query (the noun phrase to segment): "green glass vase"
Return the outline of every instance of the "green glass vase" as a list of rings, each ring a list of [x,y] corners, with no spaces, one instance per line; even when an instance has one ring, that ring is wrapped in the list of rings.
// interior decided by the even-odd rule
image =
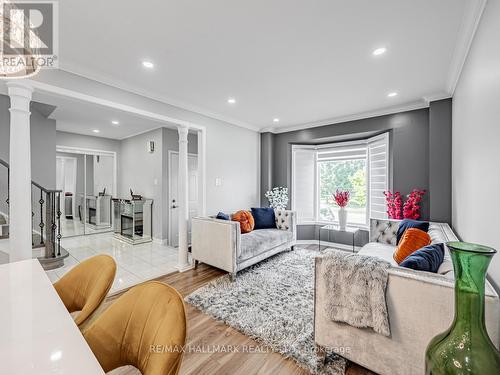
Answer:
[[[497,250],[484,246],[462,242],[449,242],[447,244],[452,258],[455,275],[455,314],[453,322],[449,329],[433,338],[426,349],[426,374],[438,375],[443,374],[496,375],[500,374],[500,354],[490,339],[485,326],[484,293],[486,273],[490,262]]]

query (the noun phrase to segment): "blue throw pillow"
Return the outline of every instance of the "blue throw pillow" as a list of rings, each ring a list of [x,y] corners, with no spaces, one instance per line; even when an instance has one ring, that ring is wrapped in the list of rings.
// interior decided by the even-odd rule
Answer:
[[[424,247],[416,251],[403,260],[399,265],[399,266],[416,270],[437,273],[438,270],[443,261],[444,257],[444,246],[441,242],[440,244],[435,244]]]
[[[269,207],[267,208],[251,208],[251,212],[255,222],[255,226],[254,229],[265,229],[276,228],[274,209]]]
[[[399,244],[401,238],[406,230],[410,228],[416,228],[421,230],[425,232],[428,232],[429,227],[429,223],[427,222],[408,219],[405,219],[400,222],[397,233],[397,242],[395,243]]]
[[[222,212],[219,212],[216,217],[216,219],[225,220],[230,220],[230,219],[229,215]]]

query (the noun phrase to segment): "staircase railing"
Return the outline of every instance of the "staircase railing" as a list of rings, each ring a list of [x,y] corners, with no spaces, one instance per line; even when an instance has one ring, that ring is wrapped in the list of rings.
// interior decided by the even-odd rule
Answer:
[[[32,211],[32,243],[33,247],[45,247],[44,257],[47,258],[61,256],[61,213],[62,215],[60,204],[62,190],[47,189],[34,181],[31,181],[32,187],[31,201]],[[0,164],[7,169],[7,197],[5,201],[9,210],[10,167],[8,163],[0,158]],[[39,231],[35,230],[34,221],[37,220]],[[34,202],[37,198],[39,200]]]

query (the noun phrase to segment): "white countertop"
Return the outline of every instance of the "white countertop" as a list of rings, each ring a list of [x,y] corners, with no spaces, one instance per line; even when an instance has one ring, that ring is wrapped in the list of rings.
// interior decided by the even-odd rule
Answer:
[[[46,274],[37,260],[27,260],[18,262],[0,265],[0,374],[38,375],[55,374],[82,375],[105,374],[58,295]]]

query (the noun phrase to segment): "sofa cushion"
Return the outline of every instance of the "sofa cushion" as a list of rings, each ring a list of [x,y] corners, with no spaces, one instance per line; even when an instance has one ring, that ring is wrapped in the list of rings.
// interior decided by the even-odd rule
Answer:
[[[429,222],[415,220],[407,219],[403,219],[399,224],[398,230],[397,233],[396,244],[399,244],[402,237],[405,231],[410,228],[416,228],[421,230],[425,232],[428,232],[429,228]]]
[[[419,229],[415,228],[408,228],[404,233],[394,253],[394,258],[399,265],[404,259],[417,250],[423,247],[431,244],[431,239],[428,233]]]
[[[232,221],[238,221],[240,224],[240,229],[242,234],[244,234],[252,231],[254,228],[255,223],[252,215],[249,211],[241,210],[232,215],[231,218]]]
[[[357,253],[364,255],[371,256],[375,256],[379,258],[387,261],[393,266],[398,266],[397,262],[393,258],[393,254],[396,247],[392,245],[374,242],[371,242],[362,247],[362,249]],[[453,267],[452,262],[450,257],[446,255],[447,250],[445,245],[444,249],[445,253],[444,259],[439,268],[437,273],[444,275],[452,279],[454,278],[453,273]]]
[[[241,235],[241,245],[240,243],[241,253],[238,260],[245,260],[263,253],[273,248],[284,244],[293,240],[293,232],[276,229],[260,229]]]
[[[229,215],[224,213],[225,212],[219,212],[216,217],[216,219],[225,220],[230,220],[230,216]]]
[[[251,212],[255,222],[255,229],[269,229],[276,228],[274,208],[268,207],[266,208],[251,208]]]
[[[393,255],[395,248],[395,246],[388,244],[373,242],[371,242],[362,247],[362,249],[357,253],[366,256],[373,256],[379,258],[388,262],[393,266],[398,266],[397,262],[394,260]]]
[[[401,262],[400,265],[402,267],[408,268],[416,270],[436,273],[443,261],[444,257],[444,244],[435,244],[426,246],[416,251]]]

